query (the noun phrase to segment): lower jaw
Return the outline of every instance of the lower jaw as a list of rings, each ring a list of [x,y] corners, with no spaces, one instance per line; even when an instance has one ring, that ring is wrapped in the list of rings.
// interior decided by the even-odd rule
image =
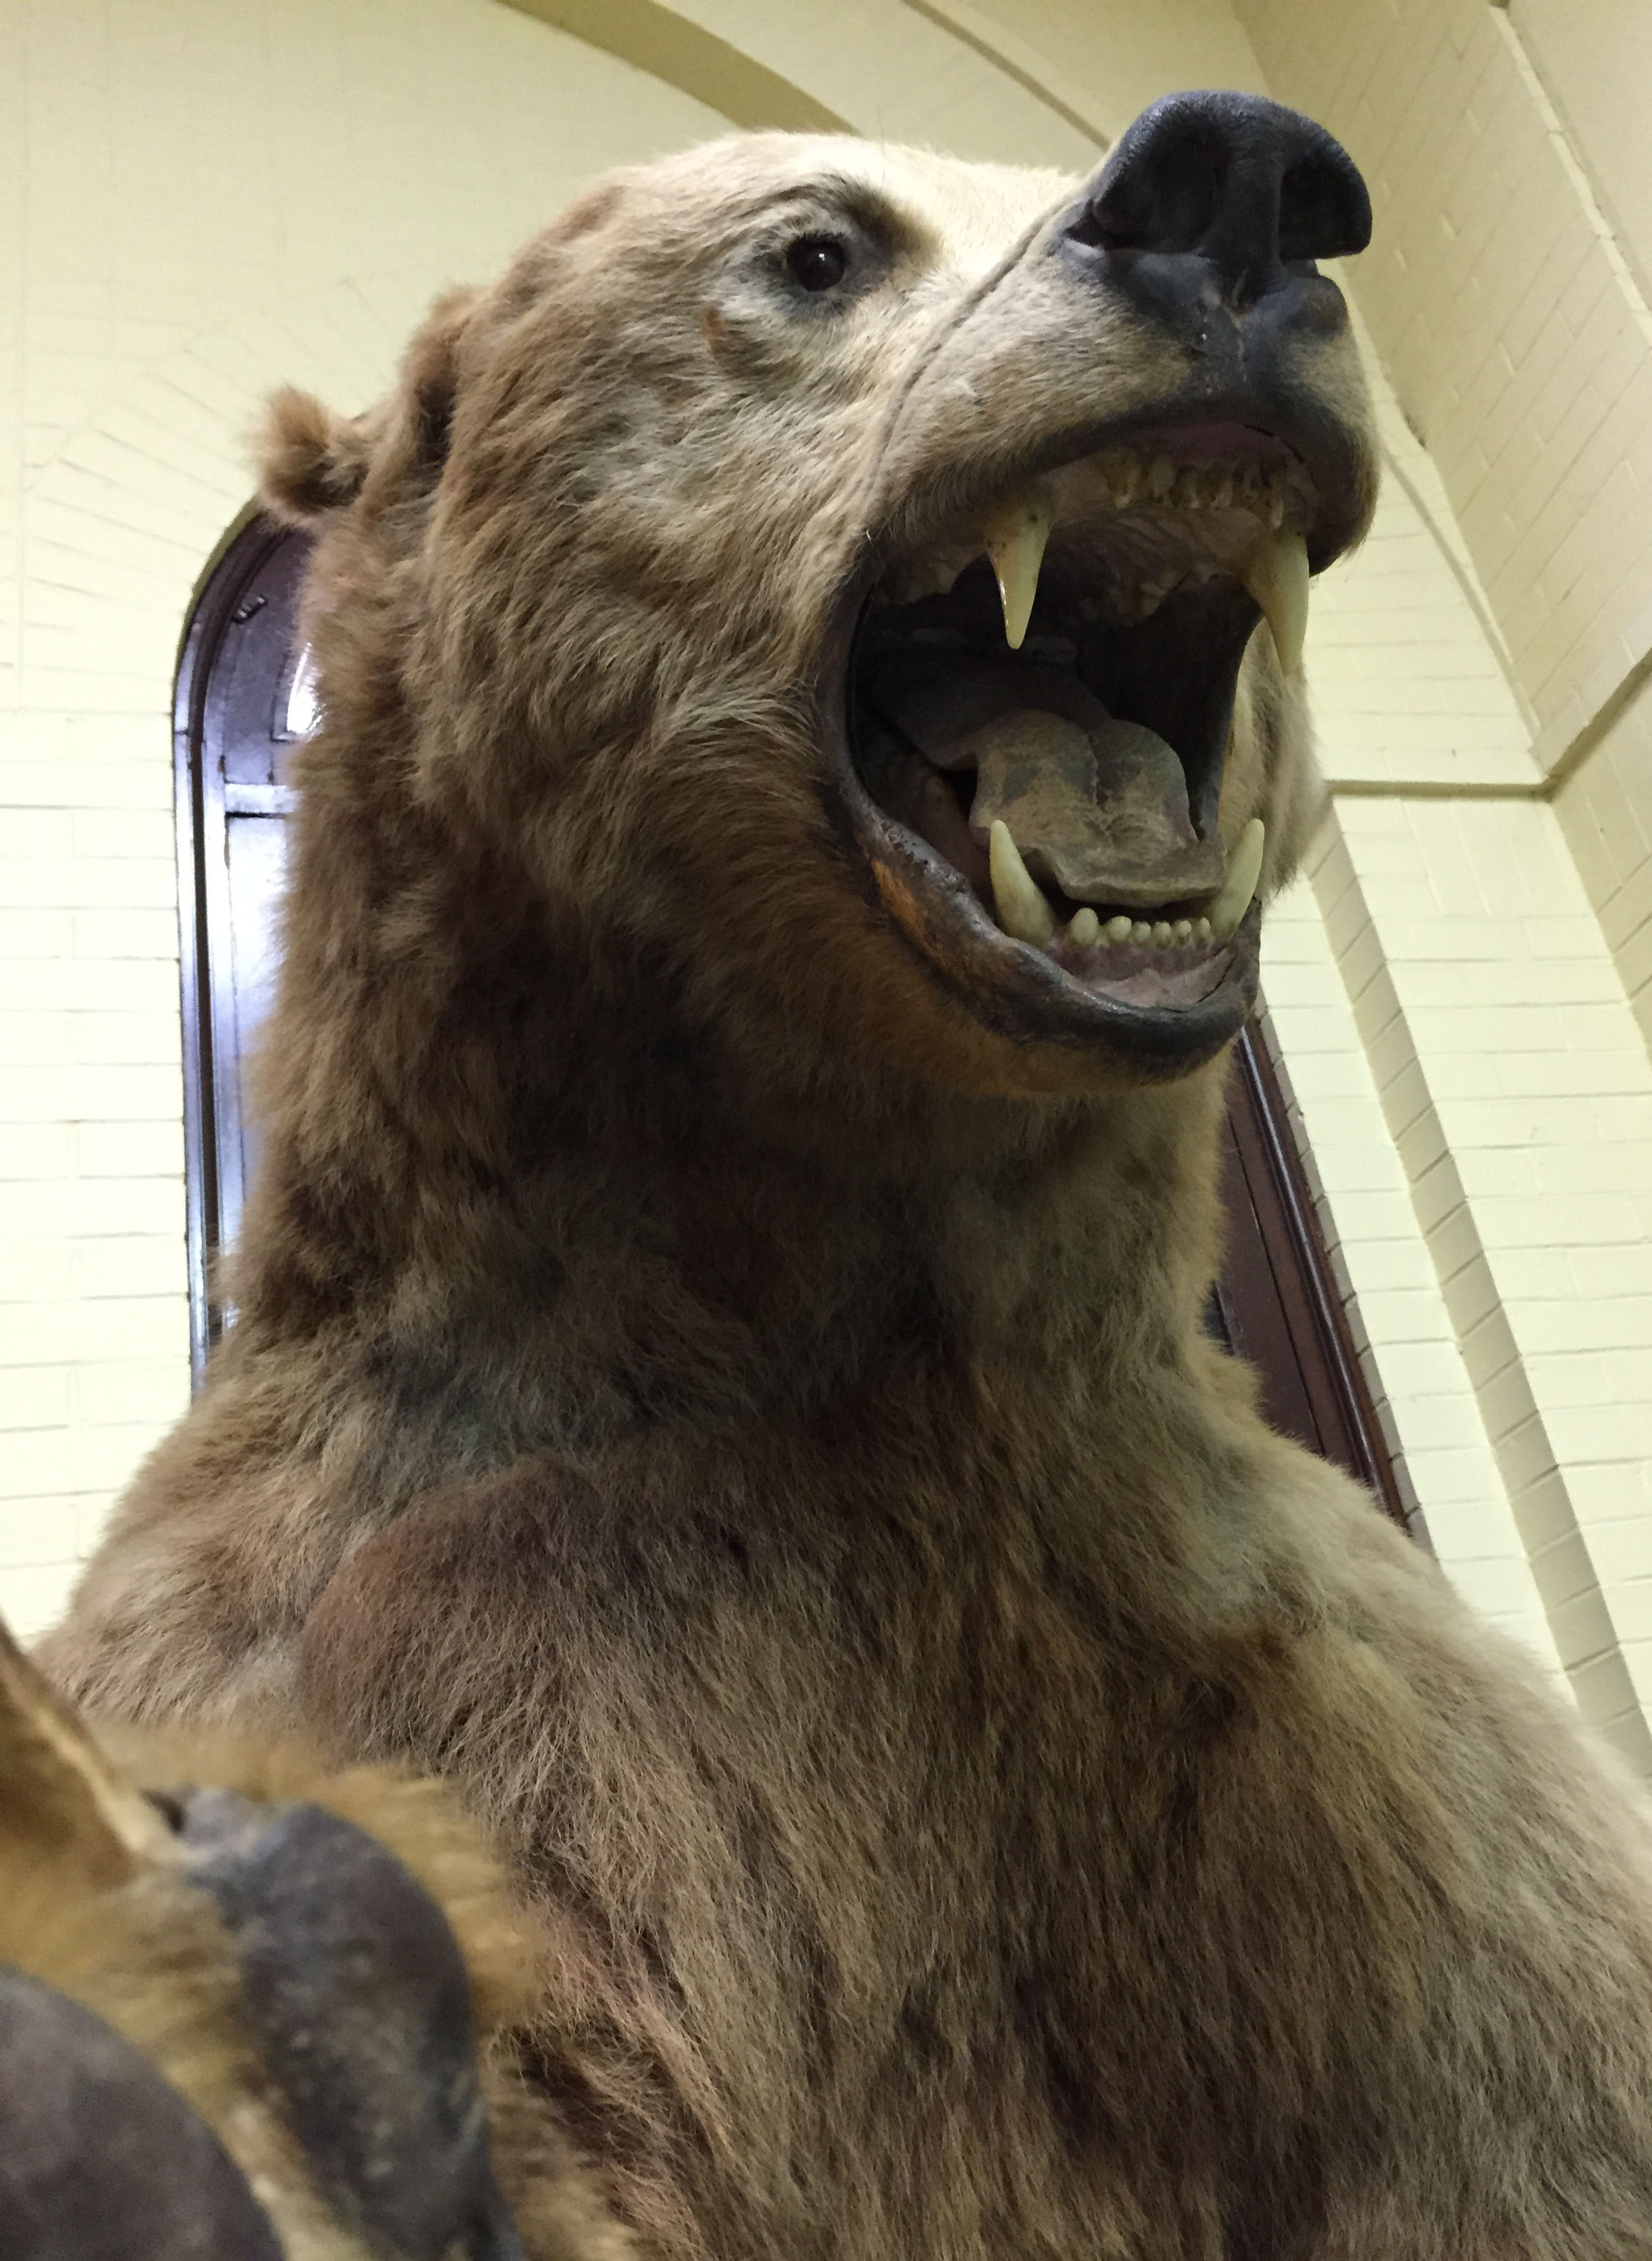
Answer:
[[[1081,954],[1069,969],[1057,954],[1012,940],[989,919],[968,879],[910,831],[887,819],[851,772],[845,798],[856,845],[869,866],[883,906],[918,954],[930,978],[980,1025],[1019,1048],[1048,1046],[1091,1054],[1102,1076],[1111,1067],[1145,1077],[1187,1073],[1211,1058],[1238,1034],[1255,1006],[1259,972],[1261,901],[1253,901],[1234,934],[1221,943],[1183,951],[1125,944]]]

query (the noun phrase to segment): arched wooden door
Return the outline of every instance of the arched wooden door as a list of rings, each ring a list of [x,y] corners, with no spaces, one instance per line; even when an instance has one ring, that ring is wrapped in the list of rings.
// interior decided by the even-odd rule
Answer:
[[[257,1127],[245,1104],[242,1070],[252,1035],[269,1008],[276,969],[275,911],[284,875],[286,819],[293,802],[285,759],[314,722],[312,690],[294,631],[308,543],[304,537],[256,518],[234,536],[206,581],[187,630],[179,671],[175,717],[181,894],[192,1353],[198,1383],[226,1315],[212,1298],[212,1257],[232,1241],[257,1157]],[[1403,1522],[1400,1495],[1350,1335],[1262,1024],[1252,1026],[1238,1044],[1224,1145],[1224,1195],[1229,1224],[1227,1260],[1208,1316],[1212,1334],[1260,1370],[1267,1413],[1275,1426],[1353,1473]]]

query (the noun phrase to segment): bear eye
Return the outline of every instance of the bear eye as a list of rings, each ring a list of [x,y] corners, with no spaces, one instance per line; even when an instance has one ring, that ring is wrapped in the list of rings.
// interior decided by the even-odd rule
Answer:
[[[789,245],[784,256],[787,271],[801,289],[816,294],[831,289],[843,280],[848,266],[848,250],[839,240],[827,236],[806,236]]]

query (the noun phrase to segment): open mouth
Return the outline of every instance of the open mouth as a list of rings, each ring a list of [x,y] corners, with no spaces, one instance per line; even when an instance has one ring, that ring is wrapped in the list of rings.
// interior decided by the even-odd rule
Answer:
[[[1048,1034],[1120,1036],[1164,1057],[1209,1052],[1237,1030],[1253,997],[1264,824],[1254,817],[1225,845],[1217,822],[1240,664],[1259,621],[1266,619],[1284,674],[1299,667],[1307,619],[1310,535],[1318,516],[1314,483],[1301,456],[1277,434],[1236,422],[1143,427],[944,521],[891,556],[860,610],[847,665],[847,729],[858,829],[886,895],[924,946],[975,995],[1016,991]]]

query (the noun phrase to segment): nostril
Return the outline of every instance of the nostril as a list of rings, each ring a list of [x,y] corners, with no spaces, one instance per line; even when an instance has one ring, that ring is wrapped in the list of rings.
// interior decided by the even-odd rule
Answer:
[[[1368,198],[1361,177],[1345,157],[1340,164],[1318,154],[1286,169],[1280,186],[1279,254],[1286,263],[1353,255],[1365,248],[1369,240],[1371,220]]]
[[[1175,255],[1196,251],[1214,225],[1222,198],[1225,168],[1221,152],[1199,137],[1185,136],[1163,143],[1154,151],[1153,162],[1123,172],[1107,185],[1089,210],[1090,239],[1110,251],[1148,251]]]
[[[1246,304],[1282,286],[1289,269],[1363,249],[1371,231],[1368,196],[1354,162],[1329,133],[1309,118],[1262,98],[1232,92],[1206,91],[1168,96],[1145,112],[1124,135],[1064,233],[1070,242],[1101,251],[1197,260],[1205,274],[1217,278],[1232,305]],[[1162,292],[1166,277],[1145,277],[1140,286]]]

